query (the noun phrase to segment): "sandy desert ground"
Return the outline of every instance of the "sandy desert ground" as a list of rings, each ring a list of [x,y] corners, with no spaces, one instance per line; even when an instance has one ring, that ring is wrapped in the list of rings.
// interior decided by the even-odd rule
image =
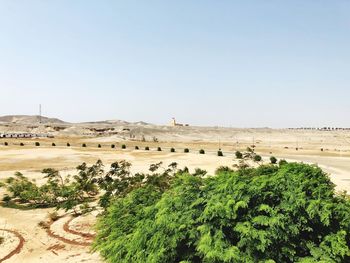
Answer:
[[[350,191],[350,131],[283,130],[263,129],[242,129],[186,127],[174,127],[127,124],[116,125],[116,129],[122,133],[114,134],[81,134],[82,130],[91,129],[91,124],[72,126],[65,124],[65,132],[52,132],[55,138],[14,139],[4,138],[0,139],[0,181],[12,175],[17,171],[38,182],[42,180],[41,169],[49,167],[59,169],[63,175],[74,174],[76,166],[84,162],[91,164],[100,158],[106,166],[117,160],[129,160],[132,164],[132,171],[147,171],[150,164],[162,161],[166,165],[174,161],[178,163],[180,168],[186,166],[192,170],[198,167],[205,169],[212,175],[218,166],[223,165],[231,166],[238,161],[234,158],[234,150],[243,150],[254,143],[257,153],[261,154],[266,162],[272,155],[279,158],[317,164],[328,172],[338,191]],[[91,253],[90,248],[94,233],[93,224],[95,218],[94,214],[76,218],[71,218],[69,214],[60,213],[61,217],[51,225],[39,226],[40,222],[47,221],[48,214],[53,209],[20,210],[0,207],[0,236],[4,236],[5,242],[0,247],[0,262],[12,263],[17,262],[102,262],[97,253]],[[25,132],[32,132],[37,129],[47,132],[55,130],[51,124],[47,127],[31,128],[22,125],[14,128]],[[0,132],[9,132],[10,126],[0,125]],[[220,147],[224,153],[224,157],[217,157],[217,151]],[[198,149],[205,149],[206,155],[198,155]],[[0,189],[0,198],[4,195],[6,189]],[[170,147],[175,147],[176,153],[170,153]],[[183,148],[189,148],[191,153],[184,153]],[[40,147],[33,146],[36,141],[40,142]],[[162,147],[162,152],[155,151],[158,146]],[[127,148],[121,150],[121,144],[126,144]],[[145,151],[144,146],[149,146],[151,151]],[[141,150],[134,150],[135,145],[139,146]],[[80,147],[84,143],[88,144],[86,148]],[[111,144],[116,144],[115,148],[111,149]],[[10,145],[4,146],[5,140]],[[98,123],[92,125],[98,128]],[[108,129],[114,124],[108,124]],[[19,146],[21,141],[25,146]],[[67,129],[73,131],[69,134]],[[57,146],[52,146],[53,141]],[[67,147],[67,141],[71,146]],[[102,147],[98,148],[99,143]]]

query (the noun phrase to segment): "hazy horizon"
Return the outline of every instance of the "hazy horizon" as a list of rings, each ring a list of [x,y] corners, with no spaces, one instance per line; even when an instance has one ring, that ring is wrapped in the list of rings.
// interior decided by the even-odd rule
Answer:
[[[61,119],[70,122],[79,122],[117,119],[134,122],[141,121],[157,124],[167,124],[173,116],[180,122],[201,126],[254,127],[350,127],[350,104],[347,100],[350,96],[350,2],[345,0],[331,1],[200,1],[178,1],[174,2],[154,1],[40,1],[0,0],[0,87],[1,92],[0,115],[37,115],[42,103],[42,115]]]

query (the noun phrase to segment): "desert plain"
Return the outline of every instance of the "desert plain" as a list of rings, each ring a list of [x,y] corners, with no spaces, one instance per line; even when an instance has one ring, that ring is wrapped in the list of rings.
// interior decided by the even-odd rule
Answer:
[[[147,172],[150,165],[162,161],[164,166],[177,161],[179,168],[188,167],[192,172],[196,167],[207,170],[209,176],[214,174],[216,168],[220,166],[232,166],[238,162],[234,155],[237,150],[243,151],[248,147],[254,147],[255,151],[263,157],[263,163],[268,163],[271,156],[281,159],[316,164],[328,173],[338,192],[350,191],[350,131],[339,129],[303,129],[237,128],[154,125],[142,122],[132,123],[120,121],[108,121],[73,124],[54,119],[43,118],[39,121],[37,117],[13,116],[0,119],[0,134],[21,133],[40,135],[42,137],[24,138],[0,138],[0,182],[18,172],[39,183],[43,180],[42,168],[55,168],[64,176],[75,173],[75,168],[83,162],[92,164],[101,159],[107,169],[113,161],[126,160],[132,164],[132,172]],[[97,212],[74,218],[68,213],[58,211],[61,217],[50,225],[43,227],[41,222],[46,222],[49,214],[55,209],[32,209],[24,210],[0,206],[0,234],[5,240],[0,247],[0,262],[12,263],[17,262],[103,262],[99,255],[91,251],[94,229]],[[6,194],[6,188],[0,188],[0,199]],[[216,154],[220,148],[224,154],[223,158]],[[200,149],[205,150],[205,154],[199,154]],[[189,153],[184,152],[185,147],[189,149]],[[34,146],[37,141],[41,146]],[[163,151],[156,151],[159,146]],[[126,149],[121,149],[124,143]],[[134,150],[137,145],[140,150]],[[170,152],[173,147],[176,152]]]

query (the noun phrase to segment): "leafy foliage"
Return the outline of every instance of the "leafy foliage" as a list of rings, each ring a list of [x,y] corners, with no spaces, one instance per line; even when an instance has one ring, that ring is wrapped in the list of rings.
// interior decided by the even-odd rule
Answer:
[[[242,159],[243,158],[243,154],[239,151],[237,151],[236,150],[235,155],[237,159]]]
[[[199,152],[199,154],[205,154],[205,150],[204,149],[200,149]]]
[[[171,147],[170,152],[174,153],[172,152],[175,152],[175,148],[172,148]]]
[[[5,185],[11,196],[6,196],[6,200],[2,200],[7,204],[11,202],[18,202],[29,207],[52,207],[61,208],[67,210],[73,209],[76,213],[75,206],[86,203],[99,193],[99,189],[97,183],[97,179],[103,175],[103,165],[101,161],[97,161],[95,165],[89,166],[84,163],[78,166],[77,169],[78,173],[71,180],[68,176],[65,180],[56,169],[49,168],[42,170],[43,177],[47,180],[45,184],[38,186],[35,182],[30,180],[22,174],[17,171],[14,176],[7,179]]]
[[[318,167],[304,164],[288,163],[281,166],[264,165],[257,168],[246,168],[234,172],[229,167],[221,167],[213,177],[206,177],[180,172],[175,174],[166,187],[161,188],[151,180],[127,191],[121,196],[111,199],[110,206],[98,223],[98,234],[94,246],[108,262],[350,262],[350,201],[344,196],[335,195],[334,187],[327,175]],[[160,164],[155,164],[151,170],[160,168]]]
[[[111,200],[117,198],[125,197],[126,195],[134,190],[144,186],[145,185],[151,184],[160,191],[169,188],[171,181],[174,175],[178,171],[177,167],[177,163],[172,163],[166,168],[162,168],[162,162],[156,164],[152,164],[148,170],[152,173],[147,174],[141,173],[132,174],[130,170],[131,164],[125,161],[119,161],[111,164],[110,170],[105,174],[101,176],[98,182],[99,188],[105,192],[100,198],[99,205],[105,208],[109,206]]]
[[[189,149],[187,148],[185,148],[184,151],[184,153],[189,153]]]
[[[271,164],[276,164],[277,162],[277,158],[273,156],[271,156],[270,159]]]
[[[262,157],[259,155],[255,155],[254,154],[253,159],[255,162],[258,162],[262,161]]]

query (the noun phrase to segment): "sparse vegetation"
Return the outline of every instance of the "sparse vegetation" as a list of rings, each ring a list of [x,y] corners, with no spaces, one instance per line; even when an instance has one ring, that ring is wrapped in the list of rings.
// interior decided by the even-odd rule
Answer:
[[[149,151],[150,149],[147,145],[145,148],[146,151]]]
[[[157,147],[157,151],[162,151],[161,147]]]
[[[24,146],[24,142],[23,144],[21,141],[20,146]]]
[[[270,159],[271,164],[276,164],[278,160],[276,160],[278,159],[273,156],[271,156]]]
[[[115,144],[111,144],[111,148],[114,149],[115,148]]]
[[[67,147],[70,147],[70,143],[67,143]]]
[[[221,157],[223,156],[223,153],[220,149],[217,153],[218,156]]]
[[[101,148],[102,147],[101,144],[98,144],[98,148]]]
[[[184,153],[189,153],[189,149],[187,148],[185,148],[184,151]]]
[[[122,149],[126,149],[126,145],[124,143],[121,147]]]
[[[243,158],[243,154],[239,151],[237,151],[236,150],[235,155],[237,159],[242,159]]]
[[[172,147],[170,150],[170,152],[174,153],[175,152],[175,148]]]
[[[57,145],[54,143],[52,143],[52,146],[55,147]]]
[[[288,163],[286,160],[282,159],[279,161],[279,166],[282,166]]]
[[[258,162],[262,161],[262,157],[259,155],[254,155],[253,160],[256,162]]]
[[[53,221],[57,221],[59,219],[59,215],[58,215],[57,211],[53,211],[55,212],[48,213],[50,214],[48,215],[50,220]]]
[[[4,142],[4,146],[8,146],[8,142]]]
[[[88,146],[84,143],[83,142],[82,147],[86,147]]]
[[[35,146],[39,147],[40,145],[40,143],[39,142],[35,142]]]
[[[135,150],[139,150],[139,147],[137,146],[135,146]]]
[[[5,241],[4,237],[0,237],[0,247]]]
[[[199,154],[205,154],[205,150],[204,149],[200,149],[199,152]]]
[[[103,172],[103,165],[101,161],[97,161],[96,164],[89,167],[84,163],[78,166],[77,169],[78,173],[71,179],[69,178],[63,179],[59,172],[54,169],[50,168],[42,170],[43,176],[47,181],[44,184],[39,186],[35,182],[30,180],[22,174],[18,172],[12,177],[8,178],[5,183],[7,190],[12,195],[7,197],[6,202],[14,207],[52,207],[61,208],[67,210],[73,209],[76,213],[75,207],[80,204],[84,204],[97,195],[99,190],[97,184],[97,179]]]

